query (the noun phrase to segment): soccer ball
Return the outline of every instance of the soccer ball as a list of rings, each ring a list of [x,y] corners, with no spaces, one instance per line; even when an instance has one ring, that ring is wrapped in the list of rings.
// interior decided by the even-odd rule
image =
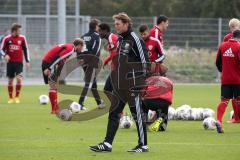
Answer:
[[[190,113],[190,120],[198,120],[200,116],[199,115],[198,109],[196,108],[191,108]]]
[[[150,123],[154,122],[157,117],[157,115],[156,111],[149,110],[148,113],[147,121]]]
[[[70,121],[72,117],[72,112],[71,111],[67,109],[65,109],[61,110],[58,114],[58,116],[61,120],[66,121]]]
[[[71,108],[69,109],[73,112],[71,113],[79,113],[81,110],[81,105],[80,104],[76,102],[72,102],[69,107]]]
[[[233,119],[234,111],[232,110],[229,114],[229,118],[230,120]]]
[[[203,109],[203,119],[210,117],[214,117],[215,113],[212,109],[206,108],[208,109]]]
[[[45,105],[49,103],[49,97],[46,95],[40,95],[39,98],[39,103],[43,105]]]
[[[207,130],[214,130],[216,127],[216,121],[213,117],[209,117],[205,119],[204,119],[202,124],[203,124],[204,129]]]
[[[198,120],[204,120],[203,115],[203,110],[205,109],[201,108],[198,108],[198,117],[197,115]]]
[[[133,122],[129,116],[125,115],[121,117],[120,122],[120,128],[128,129],[132,126]]]
[[[168,112],[168,120],[173,120],[175,117],[175,109],[173,107],[169,107]]]
[[[179,107],[176,109],[176,118],[182,120],[186,120],[190,119],[191,113],[191,106],[187,105],[183,105]]]

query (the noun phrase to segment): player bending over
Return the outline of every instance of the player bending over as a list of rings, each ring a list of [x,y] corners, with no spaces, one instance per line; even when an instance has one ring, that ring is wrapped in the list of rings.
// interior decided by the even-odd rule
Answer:
[[[27,70],[30,66],[30,61],[28,47],[27,42],[25,36],[21,35],[21,25],[16,23],[12,25],[11,30],[11,34],[3,38],[1,48],[0,50],[2,55],[3,55],[7,63],[7,67],[8,87],[9,98],[8,103],[10,104],[14,102],[13,95],[13,81],[15,77],[17,82],[16,84],[15,103],[20,103],[20,101],[19,97],[22,84],[23,61],[23,56],[24,54]]]
[[[73,41],[73,44],[69,43],[65,44],[60,44],[55,46],[48,51],[44,56],[42,62],[42,71],[45,84],[49,84],[50,89],[49,90],[49,96],[51,104],[52,109],[51,113],[53,114],[57,113],[59,109],[57,103],[57,90],[56,83],[63,67],[65,61],[75,52],[81,52],[82,49],[84,45],[84,41],[83,40],[78,38]]]
[[[217,121],[216,125],[218,133],[223,133],[224,131],[222,125],[222,118],[224,114],[228,104],[230,100],[231,99],[235,100],[238,109],[236,114],[239,115],[240,109],[240,64],[240,43],[239,45],[240,37],[240,30],[237,30],[233,32],[233,38],[226,42],[223,42],[218,49],[218,51],[216,61],[216,65],[218,69],[221,74],[221,101],[218,106],[217,109]],[[240,122],[239,119],[238,122]]]
[[[147,115],[149,110],[157,111],[156,112],[156,119],[154,123],[149,126],[149,130],[154,132],[161,131],[165,131],[167,127],[168,117],[168,109],[171,104],[172,104],[173,92],[173,82],[169,79],[165,77],[154,75],[146,79],[146,85],[142,98],[143,112],[144,110],[145,115]],[[155,71],[153,67],[152,69],[152,73],[156,72]]]

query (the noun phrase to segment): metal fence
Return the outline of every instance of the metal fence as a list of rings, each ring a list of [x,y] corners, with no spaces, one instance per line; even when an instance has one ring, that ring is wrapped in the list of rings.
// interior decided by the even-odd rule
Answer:
[[[32,63],[32,69],[29,73],[24,72],[24,76],[37,78],[41,77],[40,66],[42,55],[49,49],[51,45],[57,44],[59,42],[58,31],[57,0],[40,0],[36,1],[28,0],[0,0],[0,35],[5,33],[6,29],[9,29],[12,23],[17,22],[21,23],[23,27],[23,32],[26,36],[29,44]],[[169,27],[164,36],[164,47],[167,49],[172,46],[176,46],[182,48],[207,48],[205,49],[215,50],[225,35],[229,32],[228,25],[229,19],[224,19],[220,18],[216,19],[210,18],[170,18],[170,22]],[[88,24],[91,18],[97,18],[102,21],[110,24],[114,31],[112,17],[101,17],[79,16],[79,0],[66,0],[66,42],[71,42],[75,37],[79,37],[88,31]],[[138,32],[138,27],[142,24],[146,24],[150,27],[154,26],[157,17],[132,17],[134,30]],[[79,77],[79,74],[75,73],[75,77]]]

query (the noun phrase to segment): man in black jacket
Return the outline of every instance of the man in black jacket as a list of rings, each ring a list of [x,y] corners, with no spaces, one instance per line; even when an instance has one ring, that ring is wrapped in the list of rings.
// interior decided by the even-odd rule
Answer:
[[[120,36],[118,42],[118,53],[112,61],[117,61],[117,65],[116,69],[111,71],[111,77],[113,85],[113,93],[117,98],[112,101],[118,101],[118,106],[111,106],[109,113],[108,123],[106,136],[104,141],[94,146],[90,146],[90,150],[97,152],[112,152],[112,143],[114,139],[116,133],[118,129],[121,112],[122,112],[127,102],[129,104],[130,110],[135,121],[138,133],[138,145],[134,148],[127,151],[130,152],[148,152],[147,139],[146,127],[145,120],[142,113],[140,91],[145,82],[146,76],[147,65],[149,62],[148,52],[143,40],[140,38],[132,31],[131,26],[132,24],[130,19],[127,14],[123,13],[118,14],[113,16],[115,23],[115,28]]]
[[[87,93],[90,88],[96,101],[98,105],[98,108],[102,108],[104,107],[104,103],[103,102],[100,98],[99,94],[97,90],[96,74],[96,70],[98,67],[100,52],[101,40],[98,33],[98,26],[100,22],[99,20],[95,19],[93,19],[89,24],[89,32],[83,35],[82,38],[85,41],[86,47],[85,51],[78,53],[78,58],[83,60],[84,61],[83,68],[85,75],[84,82],[85,80],[85,85],[79,99],[79,103],[82,107],[81,108],[85,109],[84,104],[83,104]]]

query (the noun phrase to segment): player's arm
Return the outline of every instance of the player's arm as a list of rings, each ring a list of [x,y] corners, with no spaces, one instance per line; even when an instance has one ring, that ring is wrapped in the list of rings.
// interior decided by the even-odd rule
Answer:
[[[219,72],[222,72],[222,57],[221,52],[221,48],[220,46],[217,53],[216,62],[216,66]]]
[[[5,52],[6,48],[6,44],[7,46],[6,41],[6,37],[4,37],[1,43],[0,48],[0,54],[3,56],[7,55],[6,54]]]
[[[6,41],[7,37],[4,37],[1,44],[0,49],[0,53],[5,59],[7,63],[8,63],[10,59],[9,55],[5,52],[7,47],[7,45]]]
[[[158,55],[158,57],[155,61],[155,63],[162,63],[166,56],[165,55],[164,50],[162,46],[162,45],[158,39],[157,38],[156,44],[156,48]]]
[[[93,38],[93,39],[92,54],[98,56],[100,53],[101,39],[100,37],[95,35]]]
[[[139,53],[139,57],[140,57],[143,68],[143,71],[146,72],[148,71],[146,70],[150,70],[151,66],[150,59],[149,61],[148,49],[147,49],[144,41],[136,36],[135,32],[134,34],[131,35],[133,36],[135,45],[134,46],[136,47],[132,48]]]
[[[29,63],[30,61],[29,51],[27,42],[25,37],[24,35],[23,44],[22,42],[22,47],[25,59],[26,63]]]

